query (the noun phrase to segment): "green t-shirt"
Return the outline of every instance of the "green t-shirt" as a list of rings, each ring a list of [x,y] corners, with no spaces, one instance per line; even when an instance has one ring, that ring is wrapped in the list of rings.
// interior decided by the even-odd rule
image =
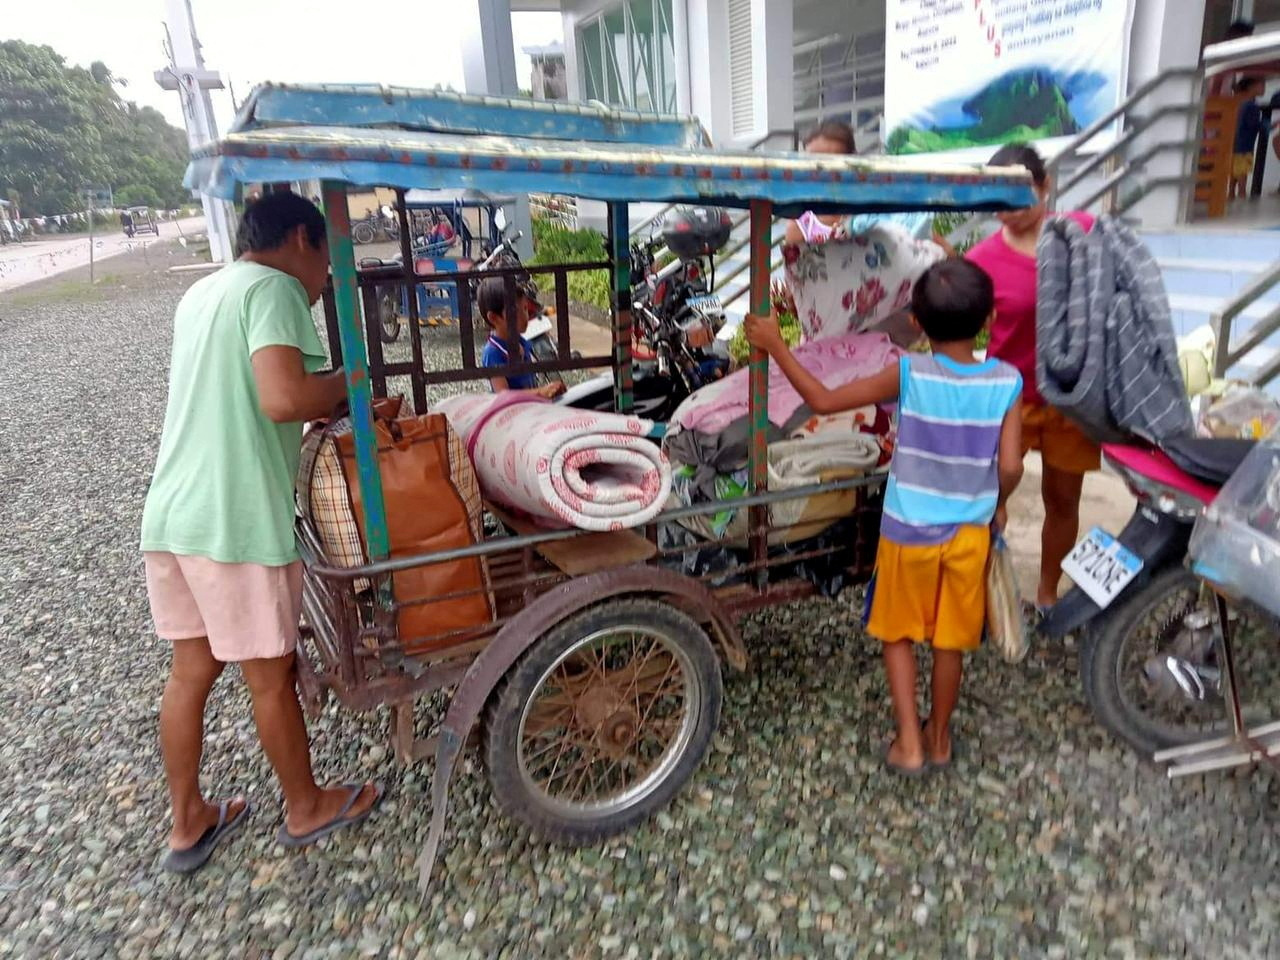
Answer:
[[[275,424],[262,412],[250,357],[264,346],[288,346],[300,349],[308,373],[322,368],[326,355],[314,327],[305,291],[298,279],[269,267],[239,260],[190,287],[176,311],[167,409],[156,469],[143,512],[141,549],[207,557],[220,562],[281,566],[299,559],[294,540],[294,483],[300,455],[302,423]]]

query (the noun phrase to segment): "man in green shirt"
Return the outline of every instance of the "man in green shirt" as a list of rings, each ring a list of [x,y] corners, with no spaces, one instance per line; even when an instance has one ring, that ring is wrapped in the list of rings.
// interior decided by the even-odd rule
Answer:
[[[160,738],[174,818],[164,868],[185,874],[202,867],[225,836],[241,825],[251,808],[244,797],[211,804],[201,794],[198,778],[203,742],[203,714],[209,692],[227,662],[238,662],[250,692],[259,738],[285,794],[286,817],[277,838],[286,846],[301,846],[364,819],[382,796],[376,783],[324,789],[313,779],[308,738],[295,685],[295,651],[301,607],[302,568],[294,542],[294,490],[304,422],[330,413],[346,395],[341,373],[318,374],[326,359],[309,311],[327,285],[328,261],[324,218],[311,202],[290,193],[271,193],[247,207],[238,230],[239,260],[192,286],[176,310],[167,410],[156,468],[143,513],[142,540],[149,597],[158,635],[173,645],[172,668],[161,703]]]

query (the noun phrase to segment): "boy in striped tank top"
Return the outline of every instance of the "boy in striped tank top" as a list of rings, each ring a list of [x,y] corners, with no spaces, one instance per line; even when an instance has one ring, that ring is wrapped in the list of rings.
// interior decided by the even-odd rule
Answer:
[[[1004,527],[1006,503],[1022,476],[1021,422],[1017,405],[1023,385],[1017,369],[1002,361],[975,358],[975,339],[994,316],[992,281],[979,266],[954,258],[934,265],[914,285],[912,317],[930,341],[931,354],[911,354],[871,377],[829,390],[793,358],[772,318],[748,317],[746,338],[775,361],[815,413],[831,413],[875,403],[898,401],[898,436],[885,494],[884,511],[867,630],[882,643],[897,730],[884,758],[891,770],[911,776],[951,763],[950,717],[958,699],[964,653],[978,648],[985,623],[985,576],[992,527]],[[929,643],[933,649],[931,715],[921,724],[916,701],[916,663],[912,643]]]

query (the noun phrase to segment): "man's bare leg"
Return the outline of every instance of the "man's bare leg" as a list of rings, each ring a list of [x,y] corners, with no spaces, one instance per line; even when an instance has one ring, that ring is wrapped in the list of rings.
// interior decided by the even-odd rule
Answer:
[[[162,697],[159,721],[160,743],[171,801],[173,825],[169,840],[170,849],[184,850],[194,845],[207,830],[218,823],[219,807],[204,800],[199,783],[199,772],[203,748],[203,717],[209,693],[225,665],[214,659],[206,638],[174,640],[171,672]],[[228,817],[234,817],[246,804],[242,797],[231,802]]]
[[[332,821],[349,799],[349,791],[339,788],[322,789],[314,782],[307,732],[295,684],[295,656],[291,654],[281,658],[244,661],[240,665],[252,699],[254,718],[260,741],[281,785],[286,805],[286,828],[293,836],[302,836]],[[369,809],[376,800],[376,789],[367,783],[346,816],[355,817]]]

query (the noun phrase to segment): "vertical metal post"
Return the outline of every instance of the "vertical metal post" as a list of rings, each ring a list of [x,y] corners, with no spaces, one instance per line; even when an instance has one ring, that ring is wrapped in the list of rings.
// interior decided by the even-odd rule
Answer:
[[[767,437],[769,428],[768,409],[768,358],[762,351],[752,348],[749,360],[749,410],[750,430],[748,467],[752,494],[767,492]],[[767,201],[752,201],[750,207],[750,240],[749,244],[750,282],[750,312],[756,315],[767,316],[770,312],[770,258],[772,234],[772,204]],[[767,540],[768,506],[757,506],[750,509],[750,548],[753,562],[757,563],[757,588],[762,591],[767,588],[768,570],[762,565],[767,558]]]
[[[86,193],[86,210],[88,223],[89,245],[89,273],[91,286],[95,284],[93,215],[93,194],[91,191]]]
[[[609,205],[609,236],[613,275],[614,381],[615,410],[620,413],[630,413],[633,408],[633,384],[632,345],[633,339],[628,206],[625,202],[614,202]]]
[[[345,374],[367,546],[370,561],[386,559],[389,555],[389,540],[372,413],[372,394],[365,348],[362,338],[358,287],[345,186],[341,182],[325,181],[322,187],[338,327],[344,361]]]
[[[407,308],[413,365],[411,380],[415,412],[421,415],[427,413],[427,404],[419,304],[419,288],[412,241],[412,223],[408,215],[405,189],[396,190],[401,255],[403,268],[405,299]]]
[[[1236,676],[1229,610],[1227,602],[1223,596],[1215,592],[1214,596],[1222,654],[1222,676],[1227,694],[1226,699],[1235,738],[1241,738],[1245,733],[1245,729]]]

